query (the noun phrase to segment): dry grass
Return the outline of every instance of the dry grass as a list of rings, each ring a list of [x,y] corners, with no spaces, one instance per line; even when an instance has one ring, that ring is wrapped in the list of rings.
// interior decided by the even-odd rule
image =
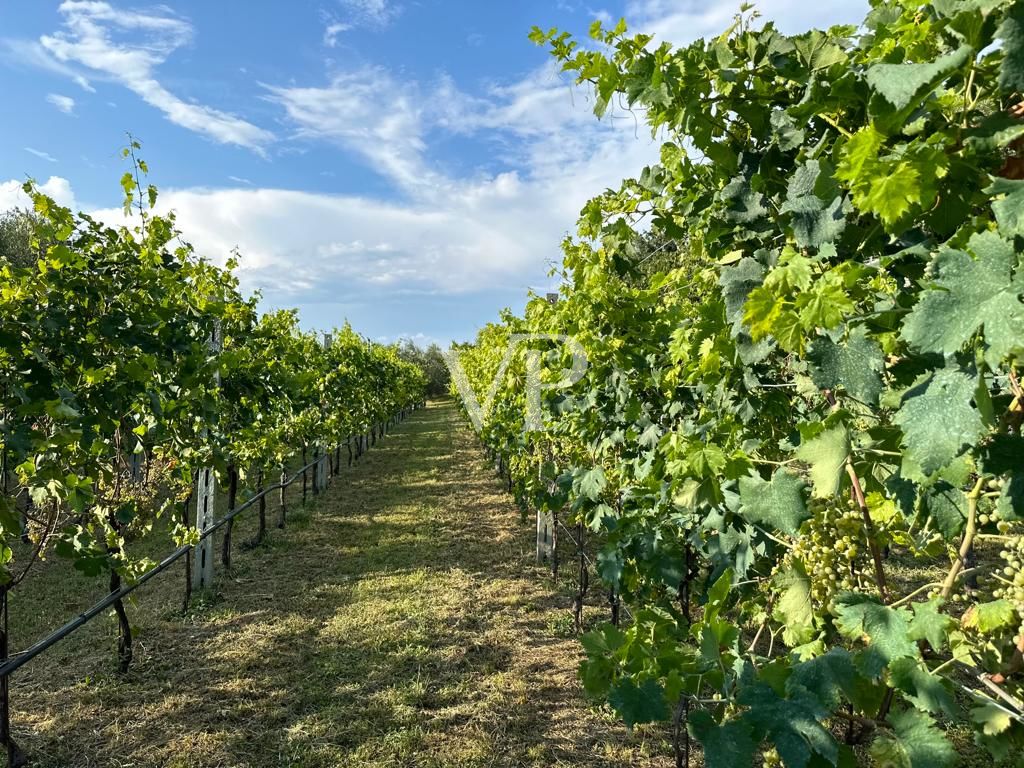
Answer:
[[[567,630],[569,600],[532,561],[534,533],[490,474],[473,438],[450,405],[436,405],[415,414],[335,482],[327,493],[264,546],[236,553],[233,578],[219,574],[218,591],[185,616],[180,614],[181,576],[177,570],[141,593],[130,611],[139,631],[137,662],[125,677],[114,673],[114,623],[101,619],[28,665],[14,678],[14,735],[40,766],[198,767],[339,766],[669,766],[667,745],[660,730],[629,732],[584,701],[576,677],[580,646]],[[13,602],[12,629],[16,640],[34,637],[82,607],[103,585],[69,577],[64,564],[52,564]],[[235,534],[239,543],[252,532],[251,518]]]

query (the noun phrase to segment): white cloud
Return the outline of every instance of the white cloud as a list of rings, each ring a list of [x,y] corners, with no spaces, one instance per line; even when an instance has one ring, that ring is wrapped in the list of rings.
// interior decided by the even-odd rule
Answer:
[[[161,191],[159,205],[176,210],[180,227],[201,254],[222,261],[236,245],[241,252],[240,276],[246,289],[261,288],[272,304],[368,300],[374,296],[417,295],[457,295],[500,288],[548,285],[547,264],[558,260],[560,240],[572,229],[581,205],[593,194],[633,174],[656,155],[656,147],[645,135],[636,140],[630,131],[608,129],[606,138],[592,143],[586,153],[578,153],[574,147],[562,155],[564,136],[543,137],[532,150],[533,155],[551,157],[521,172],[511,171],[470,179],[456,179],[437,174],[444,188],[417,189],[409,202],[392,202],[360,196],[341,196],[282,189],[197,189]],[[98,213],[105,220],[118,220],[118,209]]]
[[[351,24],[335,22],[326,25],[323,38],[323,44],[328,47],[335,47],[338,41],[338,37],[343,33],[353,28]]]
[[[71,97],[59,94],[49,93],[45,99],[63,113],[68,114],[73,114],[75,106],[75,100]]]
[[[291,87],[266,86],[270,94],[268,98],[284,108],[288,117],[297,127],[297,137],[327,140],[359,155],[379,172],[407,189],[442,183],[440,177],[428,167],[422,158],[427,146],[423,135],[432,120],[428,115],[429,103],[420,96],[415,85],[402,84],[383,68],[369,68],[336,74],[327,86]]]
[[[57,162],[57,158],[46,152],[30,147],[24,147],[23,150],[37,157],[52,163]]]
[[[376,199],[321,194],[279,189],[165,190],[160,197],[160,209],[175,209],[181,228],[200,253],[222,263],[236,245],[241,252],[240,275],[247,288],[263,288],[269,299],[286,302],[337,299],[339,295],[359,298],[371,293],[394,292],[457,294],[486,288],[526,275],[535,276],[538,250],[552,247],[551,232],[540,226],[535,215],[527,222],[522,209],[506,211],[494,195],[467,196],[446,206],[390,204]],[[96,212],[104,221],[121,221],[119,208]]]
[[[74,82],[85,91],[92,93],[95,89],[88,80],[76,67],[70,66],[54,58],[39,42],[13,39],[5,39],[0,42],[0,52],[7,63],[18,67],[27,66],[37,68],[68,78]]]
[[[273,134],[229,113],[179,98],[164,88],[156,78],[156,69],[174,51],[189,42],[192,36],[192,26],[162,6],[150,11],[116,9],[107,3],[93,0],[66,0],[58,8],[64,19],[64,28],[52,35],[43,35],[38,43],[50,60],[49,67],[75,72],[74,67],[82,67],[94,74],[117,82],[135,93],[147,103],[163,112],[171,122],[218,142],[246,147],[262,153],[265,146],[273,140]]]
[[[22,189],[23,182],[14,180],[0,182],[0,212],[9,210],[13,208],[31,208],[31,201]],[[77,204],[70,184],[67,179],[51,175],[46,182],[37,185],[38,189],[55,200],[58,204],[75,209]]]
[[[231,181],[238,183],[247,185],[252,187],[253,182],[246,178],[233,175],[229,175],[227,178]]]
[[[696,39],[719,35],[729,27],[739,10],[740,2],[733,0],[628,0],[625,16],[632,30],[655,35],[659,41],[667,40],[677,45],[684,45]],[[805,0],[758,0],[755,6],[763,21],[772,20],[783,33],[796,34],[812,28],[826,28],[835,24],[859,24],[869,11],[868,0],[832,0],[828,2],[810,3]]]
[[[598,130],[602,128],[593,114],[593,100],[589,92],[573,86],[561,73],[560,66],[553,62],[535,70],[522,79],[510,84],[490,86],[485,98],[472,98],[460,93],[450,80],[443,80],[435,98],[447,105],[439,120],[448,129],[457,133],[469,133],[498,130],[525,138],[537,138],[581,130]]]

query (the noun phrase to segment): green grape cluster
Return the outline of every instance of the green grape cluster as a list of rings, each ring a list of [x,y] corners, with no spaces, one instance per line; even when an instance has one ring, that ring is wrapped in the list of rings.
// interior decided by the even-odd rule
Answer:
[[[978,523],[983,526],[987,525],[991,523],[995,523],[1001,533],[1005,533],[1011,528],[1011,523],[1000,519],[1000,514],[998,508],[994,508],[990,511],[981,513],[978,518]],[[1003,490],[1004,482],[1001,478],[993,478],[987,481],[986,488],[991,496]]]
[[[995,584],[992,594],[994,598],[1007,600],[1013,604],[1018,615],[1022,620],[1016,635],[1013,639],[1014,645],[1021,646],[1024,638],[1024,535],[1016,535],[1008,541],[1000,553],[1000,558],[1006,565],[992,574]]]
[[[795,544],[782,562],[782,569],[791,568],[794,561],[802,563],[811,583],[811,596],[815,603],[830,610],[833,599],[838,593],[855,589],[861,591],[867,589],[871,583],[868,570],[863,519],[854,501],[843,503],[836,499],[813,500],[810,505],[811,517],[802,524]]]

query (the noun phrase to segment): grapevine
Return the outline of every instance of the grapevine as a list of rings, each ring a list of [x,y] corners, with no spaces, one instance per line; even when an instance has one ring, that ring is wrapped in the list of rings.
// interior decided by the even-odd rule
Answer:
[[[320,334],[301,330],[295,311],[258,312],[258,296],[242,295],[231,257],[223,269],[198,256],[181,238],[173,214],[156,214],[157,189],[145,181],[149,168],[137,154],[142,146],[133,139],[122,155],[129,166],[121,180],[128,225],[115,227],[58,205],[29,181],[23,186],[34,208],[22,215],[27,236],[12,260],[0,253],[0,452],[3,462],[0,502],[0,596],[5,600],[39,560],[56,554],[85,575],[109,574],[111,594],[155,565],[140,553],[144,539],[163,534],[175,549],[199,536],[184,508],[194,489],[198,469],[211,467],[233,494],[243,483],[253,489],[291,464],[310,446],[321,451],[373,430],[422,398],[427,381],[421,369],[400,359],[396,349],[370,342],[347,326],[333,331],[334,343],[326,349]],[[121,600],[113,604],[120,623],[119,654],[122,670],[131,662],[131,625]],[[230,521],[225,530],[225,564],[230,565]],[[155,524],[173,513],[174,524]]]
[[[1024,676],[1019,525],[1024,516],[1024,393],[1019,382],[1024,350],[1024,165],[1024,52],[1024,2],[916,2],[874,0],[863,24],[787,36],[746,9],[722,35],[678,47],[595,22],[589,44],[556,29],[531,33],[581,85],[592,89],[598,118],[624,106],[643,116],[662,144],[659,161],[585,204],[575,236],[564,241],[558,303],[532,296],[521,316],[506,312],[460,351],[461,364],[476,392],[488,391],[513,334],[562,334],[578,341],[590,367],[572,388],[545,390],[549,420],[542,432],[525,432],[522,356],[499,379],[480,437],[511,469],[513,489],[538,509],[554,509],[601,541],[598,574],[636,617],[629,627],[606,626],[584,636],[583,685],[630,725],[669,721],[681,711],[709,766],[868,764],[944,768],[959,761],[950,733],[965,728],[996,763],[1017,765],[1024,746]],[[548,345],[544,367],[554,382],[566,356]]]

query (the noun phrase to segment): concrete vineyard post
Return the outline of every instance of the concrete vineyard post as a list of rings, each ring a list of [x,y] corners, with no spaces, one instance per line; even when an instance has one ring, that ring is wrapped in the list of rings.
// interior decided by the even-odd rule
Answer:
[[[196,503],[196,527],[201,533],[206,531],[215,521],[216,477],[212,467],[208,466],[199,470],[195,495]],[[211,588],[213,584],[214,537],[210,536],[201,541],[197,546],[194,553],[195,561],[192,569],[193,591]],[[220,352],[222,343],[221,327],[218,320],[208,342],[210,350],[215,354]],[[214,375],[215,385],[220,386],[220,375],[218,370]],[[207,434],[204,427],[203,434]]]
[[[201,532],[207,530],[214,521],[214,508],[216,496],[216,477],[212,468],[207,467],[200,470],[196,493],[196,528]],[[213,579],[214,542],[212,535],[200,542],[195,549],[195,560],[193,568],[193,590],[199,590],[212,587]]]

